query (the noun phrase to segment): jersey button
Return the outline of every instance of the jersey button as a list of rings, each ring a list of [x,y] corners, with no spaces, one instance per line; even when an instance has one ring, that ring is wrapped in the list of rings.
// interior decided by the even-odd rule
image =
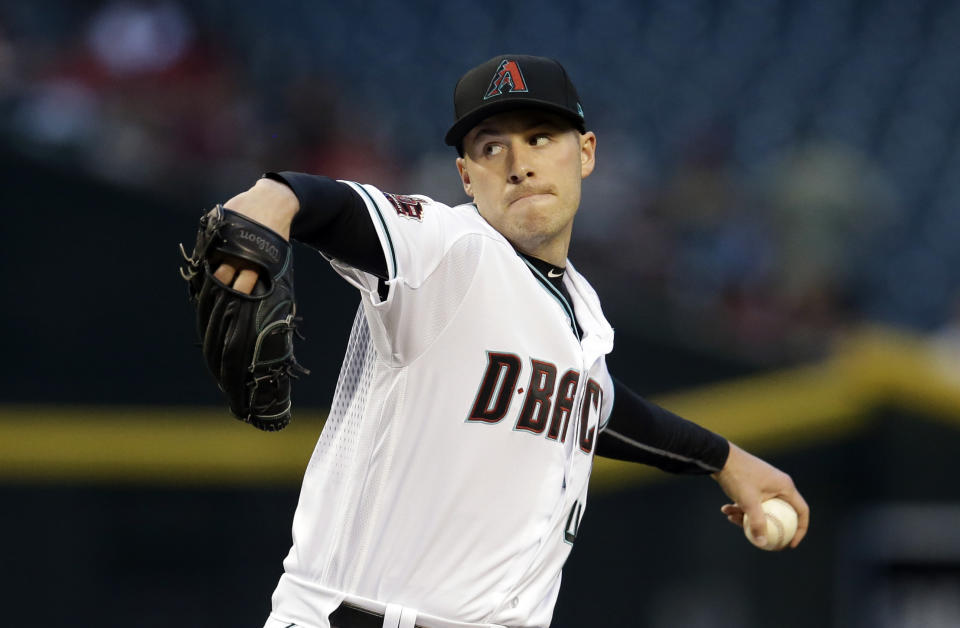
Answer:
[[[518,597],[514,597],[511,601],[511,605],[514,609],[515,608],[519,605],[519,599]]]

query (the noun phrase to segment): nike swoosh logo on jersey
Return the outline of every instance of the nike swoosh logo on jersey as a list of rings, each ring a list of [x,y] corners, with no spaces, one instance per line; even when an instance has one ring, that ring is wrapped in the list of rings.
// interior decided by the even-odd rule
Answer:
[[[554,273],[556,272],[552,269],[548,271],[547,276],[551,278],[563,277],[564,272],[562,269],[561,271]]]

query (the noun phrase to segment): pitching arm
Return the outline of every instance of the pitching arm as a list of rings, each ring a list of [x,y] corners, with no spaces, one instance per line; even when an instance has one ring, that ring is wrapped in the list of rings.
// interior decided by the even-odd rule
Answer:
[[[614,377],[614,402],[610,417],[598,440],[596,454],[605,457],[651,465],[672,473],[699,474],[716,473],[722,469],[729,453],[729,444],[724,438],[645,399],[630,389]]]
[[[810,509],[789,475],[728,441],[724,438],[641,397],[613,377],[614,403],[609,420],[598,438],[596,455],[651,465],[672,473],[710,474],[734,503],[725,505],[720,509],[732,524],[743,526],[745,512],[750,515],[752,529],[755,537],[762,537],[766,528],[761,506],[763,501],[777,496],[785,500],[798,512],[798,529],[789,547],[795,548],[802,540],[809,525]]]

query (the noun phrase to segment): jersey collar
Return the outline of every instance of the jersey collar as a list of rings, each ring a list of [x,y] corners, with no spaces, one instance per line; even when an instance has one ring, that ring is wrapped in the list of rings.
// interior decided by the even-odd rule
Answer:
[[[527,265],[534,277],[561,306],[569,319],[572,331],[578,340],[582,340],[583,335],[576,318],[575,311],[568,291],[563,282],[563,277],[565,273],[565,269],[557,267],[549,263],[517,251],[518,256]]]

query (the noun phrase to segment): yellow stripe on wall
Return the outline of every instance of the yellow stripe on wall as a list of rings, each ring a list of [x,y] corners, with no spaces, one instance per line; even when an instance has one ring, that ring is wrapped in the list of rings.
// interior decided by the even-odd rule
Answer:
[[[916,411],[925,417],[960,426],[960,354],[953,364],[944,360],[932,341],[902,331],[868,326],[856,331],[839,343],[834,355],[823,363],[739,379],[658,397],[656,401],[665,407],[708,428],[753,451],[762,452],[803,446],[844,436],[864,428],[872,410],[881,406],[896,406]],[[614,490],[639,481],[667,475],[647,467],[596,457],[591,487],[600,490]]]
[[[322,426],[322,417],[317,414],[299,413],[287,428],[279,432],[263,432],[232,418],[226,409],[206,409],[171,407],[89,407],[5,406],[0,409],[0,476],[7,480],[82,483],[94,482],[189,485],[268,485],[297,483],[301,478]]]
[[[656,398],[656,402],[674,412],[726,437],[752,451],[768,451],[779,448],[795,447],[840,437],[860,428],[865,416],[865,405],[859,391],[836,373],[834,365],[829,364],[738,380]],[[591,485],[594,490],[612,490],[653,477],[669,475],[649,467],[596,457]]]
[[[19,482],[91,483],[154,485],[297,486],[323,425],[323,413],[300,411],[285,430],[275,433],[262,432],[232,418],[225,408],[0,405],[0,480]],[[867,328],[849,337],[829,360],[822,363],[725,382],[658,397],[656,402],[756,452],[807,445],[840,437],[864,428],[872,409],[881,405],[896,405],[960,426],[960,355],[955,369],[932,351],[928,340],[885,329]],[[595,489],[612,490],[662,474],[648,467],[597,458],[592,483]]]

